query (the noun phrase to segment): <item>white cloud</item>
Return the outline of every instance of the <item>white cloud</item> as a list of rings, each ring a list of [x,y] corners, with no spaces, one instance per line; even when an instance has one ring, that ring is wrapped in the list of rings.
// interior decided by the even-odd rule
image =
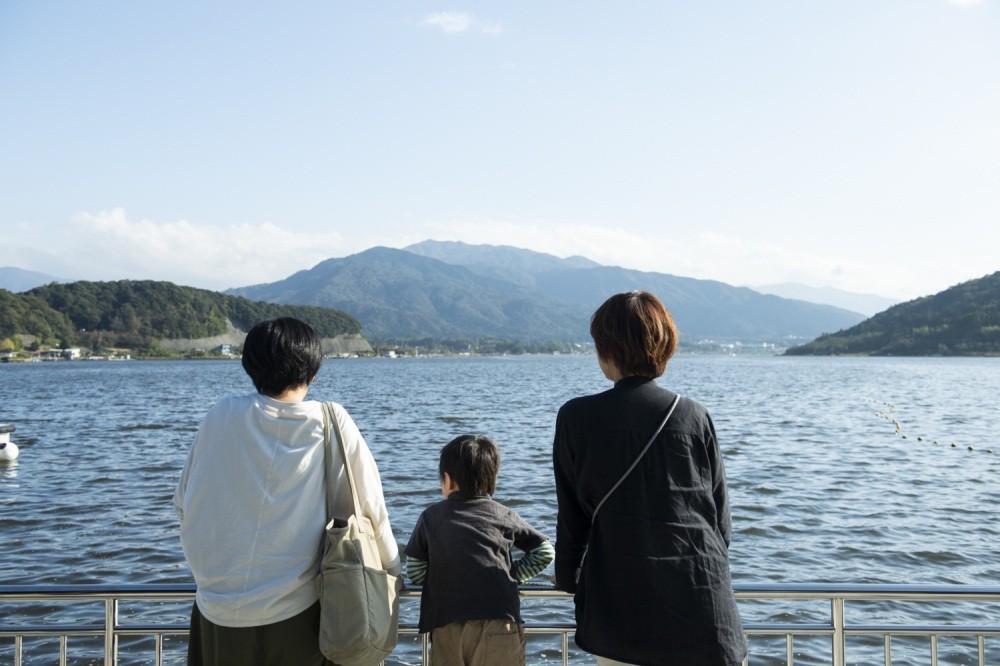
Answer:
[[[344,253],[343,239],[339,233],[292,232],[270,223],[221,226],[199,225],[183,220],[162,222],[130,219],[122,208],[95,213],[80,213],[67,222],[42,230],[37,227],[13,240],[15,254],[28,259],[33,268],[69,280],[85,279],[96,280],[147,279],[165,280],[184,285],[215,289],[223,289],[281,279],[330,257]],[[44,247],[36,247],[40,237],[46,238]]]
[[[459,33],[467,31],[473,24],[475,20],[471,14],[455,12],[440,12],[427,15],[420,22],[420,26],[427,26],[436,27],[447,33]]]
[[[935,292],[946,287],[937,285],[941,277],[940,271],[932,271],[930,266],[915,262],[895,263],[882,256],[874,263],[849,259],[832,250],[827,253],[782,246],[714,233],[701,233],[689,249],[693,256],[710,258],[703,268],[710,273],[711,278],[737,285],[762,285],[788,282],[799,283],[815,287],[828,286],[855,293],[870,293],[903,300]]]
[[[438,28],[448,34],[463,33],[473,28],[483,33],[490,34],[502,34],[502,28],[501,23],[482,21],[478,20],[471,14],[463,12],[439,12],[426,15],[420,22],[421,26]]]
[[[499,22],[490,22],[478,21],[477,26],[481,32],[488,34],[498,35],[503,33],[502,26]]]
[[[985,0],[949,0],[949,4],[957,6],[966,7],[977,6],[985,4]]]

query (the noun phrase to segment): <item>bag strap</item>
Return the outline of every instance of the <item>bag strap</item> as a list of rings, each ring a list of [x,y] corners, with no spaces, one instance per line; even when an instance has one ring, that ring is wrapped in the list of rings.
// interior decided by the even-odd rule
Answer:
[[[607,500],[629,475],[639,463],[667,423],[672,415],[680,400],[680,395],[677,394],[663,420],[645,446],[630,466],[612,487],[603,497],[594,510],[591,521],[592,527],[599,511],[603,505]]]
[[[328,450],[332,443],[332,438],[336,439],[341,453],[352,497],[354,513],[355,517],[361,515],[360,504],[357,492],[357,487],[347,454],[343,436],[336,414],[333,403],[326,401],[323,405],[324,435],[324,443],[323,447],[326,483],[327,489],[326,498],[327,518],[328,522],[334,518],[334,477],[333,460]]]

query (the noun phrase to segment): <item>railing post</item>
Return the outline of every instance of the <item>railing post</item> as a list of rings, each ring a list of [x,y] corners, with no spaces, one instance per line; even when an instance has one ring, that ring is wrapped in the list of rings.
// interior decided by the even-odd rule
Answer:
[[[105,666],[116,666],[117,662],[116,648],[117,646],[115,630],[117,626],[118,602],[116,597],[111,597],[105,600],[105,609],[104,662]]]
[[[844,598],[832,597],[831,604],[832,621],[834,633],[832,639],[832,645],[833,657],[832,662],[833,666],[846,666],[846,642],[845,629],[844,606]]]
[[[95,639],[104,638],[104,658],[98,661],[106,666],[117,666],[117,650],[122,636],[154,636],[154,664],[162,664],[166,648],[164,636],[187,635],[187,624],[179,622],[140,624],[128,614],[120,627],[119,613],[122,601],[156,600],[189,601],[195,591],[193,585],[138,585],[16,586],[0,584],[0,640],[7,641],[6,649],[0,650],[0,663],[20,666],[33,658],[56,664],[49,641],[58,640],[59,665],[68,662],[68,640],[86,636],[89,645]],[[831,638],[831,653],[824,657],[831,666],[847,666],[846,639],[862,636],[883,637],[884,664],[891,665],[893,657],[892,640],[894,636],[919,636],[930,641],[930,666],[935,666],[941,661],[942,637],[962,636],[975,640],[976,646],[968,652],[977,653],[979,666],[987,665],[987,639],[1000,638],[1000,624],[991,619],[988,625],[936,624],[931,625],[846,623],[846,602],[885,599],[910,603],[915,601],[1000,602],[1000,586],[826,585],[754,585],[736,589],[738,599],[803,599],[830,603],[830,616],[818,622],[771,622],[744,626],[751,636],[781,636],[785,638],[786,665],[794,666],[799,635]],[[18,617],[5,618],[8,604],[72,603],[77,600],[104,604],[104,622],[93,615],[102,608],[87,606],[85,622],[29,625]],[[570,635],[573,625],[543,623],[529,633],[559,634],[561,638],[561,661],[564,666],[570,661]],[[571,598],[554,589],[530,590],[525,596],[539,598]],[[418,639],[422,662],[426,663],[429,655],[428,635],[424,634]],[[35,655],[35,640],[42,637],[40,650],[46,654]],[[876,653],[877,646],[873,646],[871,662],[880,663]],[[405,633],[416,633],[417,627],[407,625]],[[133,640],[126,641],[127,651],[131,652]],[[13,641],[13,656],[9,657],[10,641]],[[861,646],[861,653],[868,653],[868,647]],[[411,592],[408,596],[418,598],[420,594]],[[25,649],[32,654],[25,660]],[[753,660],[743,659],[744,666]],[[970,653],[971,663],[977,663]]]

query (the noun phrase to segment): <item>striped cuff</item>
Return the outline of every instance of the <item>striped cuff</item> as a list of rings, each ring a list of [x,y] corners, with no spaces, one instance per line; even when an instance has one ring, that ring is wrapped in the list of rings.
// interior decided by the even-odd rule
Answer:
[[[426,561],[409,556],[406,556],[406,570],[407,576],[414,585],[421,585],[426,580],[428,565]]]
[[[512,566],[512,574],[519,583],[524,583],[541,573],[555,559],[555,550],[550,541],[543,541],[540,545],[524,554],[524,556],[514,562]]]

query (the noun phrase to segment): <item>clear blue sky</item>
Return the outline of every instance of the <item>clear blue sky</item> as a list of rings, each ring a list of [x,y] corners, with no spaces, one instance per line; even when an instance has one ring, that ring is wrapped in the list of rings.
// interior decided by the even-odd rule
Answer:
[[[222,288],[277,280],[320,261],[378,245],[401,246],[428,238],[519,246],[560,255],[582,254],[602,263],[751,285],[791,281],[908,299],[1000,269],[1000,0],[845,0],[724,2],[187,2],[101,2],[0,0],[0,266],[15,266],[70,279],[163,279],[194,286]]]

